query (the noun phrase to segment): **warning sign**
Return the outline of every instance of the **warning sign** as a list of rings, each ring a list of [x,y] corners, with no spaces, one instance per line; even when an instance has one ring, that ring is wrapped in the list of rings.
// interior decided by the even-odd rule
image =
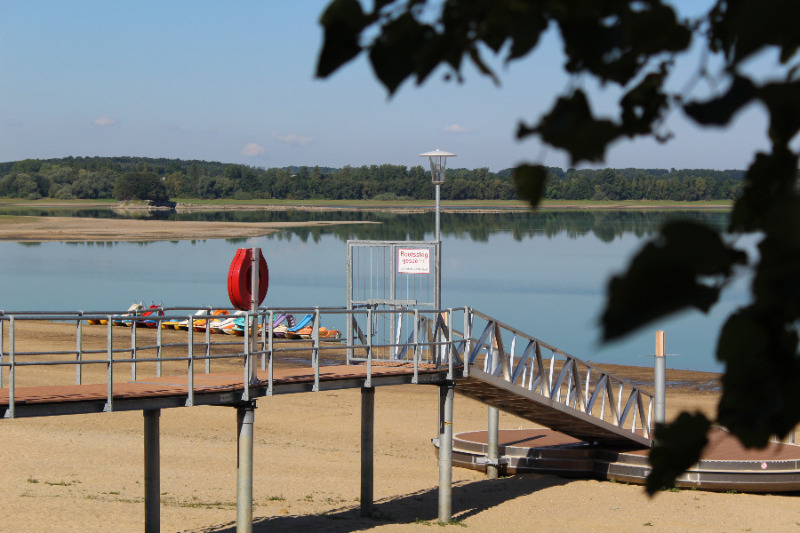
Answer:
[[[398,273],[403,274],[430,274],[430,257],[431,253],[430,249],[422,248],[400,248],[398,251]]]

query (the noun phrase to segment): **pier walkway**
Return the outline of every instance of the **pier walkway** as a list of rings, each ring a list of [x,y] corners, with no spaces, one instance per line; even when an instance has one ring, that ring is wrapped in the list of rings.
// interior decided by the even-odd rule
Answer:
[[[452,443],[452,400],[454,391],[582,440],[611,447],[648,448],[651,444],[653,396],[643,389],[576,358],[532,336],[470,308],[427,311],[409,309],[379,310],[368,307],[359,309],[272,309],[244,315],[242,336],[212,334],[213,312],[182,308],[157,309],[149,315],[104,312],[80,313],[0,313],[0,413],[9,418],[136,410],[145,412],[145,531],[158,531],[159,516],[158,415],[160,409],[208,405],[236,407],[239,432],[239,485],[237,489],[237,522],[252,522],[252,447],[253,413],[257,399],[274,395],[348,388],[362,389],[362,514],[372,513],[372,433],[375,386],[402,384],[430,384],[440,386],[439,443]],[[446,444],[440,451],[440,521],[449,521],[452,457]],[[274,326],[279,316],[307,316],[308,330],[290,336]],[[330,336],[331,326],[343,323],[353,326],[342,335]]]

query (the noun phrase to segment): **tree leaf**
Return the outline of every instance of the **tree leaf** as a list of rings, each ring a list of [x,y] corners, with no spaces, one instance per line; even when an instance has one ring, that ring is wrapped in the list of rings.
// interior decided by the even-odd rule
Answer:
[[[718,420],[727,427],[748,447],[763,447],[767,445],[771,436],[785,437],[800,420],[800,392],[797,385],[800,381],[800,361],[797,355],[798,336],[796,330],[784,323],[780,316],[774,309],[763,309],[755,304],[733,314],[723,326],[717,348],[717,358],[727,366],[722,380],[723,394],[718,407]]]
[[[359,35],[371,20],[365,16],[358,0],[333,0],[328,6],[320,18],[320,23],[324,29],[323,45],[319,55],[316,71],[316,76],[320,78],[326,78],[344,64],[356,57],[362,49],[359,43]]]
[[[520,124],[517,134],[517,138],[522,138],[532,133],[538,133],[544,141],[553,146],[564,149],[570,154],[573,165],[581,161],[599,161],[603,159],[607,145],[620,136],[621,132],[611,121],[595,119],[592,115],[585,93],[577,89],[571,96],[559,98],[552,109],[540,122],[537,126],[530,128]]]
[[[716,285],[707,285],[700,279],[712,276],[720,277],[723,281],[729,276],[734,265],[746,263],[746,254],[727,246],[716,231],[707,226],[689,221],[675,221],[664,226],[659,237],[649,242],[632,261],[627,272],[622,276],[614,276],[609,283],[607,304],[601,319],[604,340],[615,339],[653,320],[686,308],[694,308],[706,313],[718,299],[720,282]]]
[[[646,491],[651,496],[664,488],[673,486],[675,479],[699,460],[702,449],[708,444],[707,433],[710,428],[710,421],[701,413],[690,414],[683,412],[670,425],[660,425],[656,427],[655,436],[656,443],[649,455],[649,460],[653,468],[647,478],[646,483]]]
[[[524,164],[518,166],[514,171],[513,178],[518,196],[523,199],[528,201],[531,206],[535,208],[540,202],[544,193],[547,176],[547,171],[546,167],[539,165],[530,165]]]
[[[372,44],[369,55],[374,73],[391,94],[397,90],[402,82],[414,73],[416,69],[415,60],[418,52],[425,41],[426,36],[430,30],[428,26],[421,24],[410,14],[404,13],[383,26],[381,35]]]
[[[755,86],[749,79],[742,76],[735,76],[731,85],[727,92],[721,96],[703,103],[689,103],[684,106],[684,111],[698,123],[706,125],[727,125],[735,114],[754,99],[756,94]]]

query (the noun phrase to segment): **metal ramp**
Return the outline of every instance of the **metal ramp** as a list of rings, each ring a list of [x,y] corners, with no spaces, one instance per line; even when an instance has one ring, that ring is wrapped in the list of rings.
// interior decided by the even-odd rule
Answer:
[[[608,446],[631,447],[632,444],[651,447],[650,439],[640,434],[634,434],[629,429],[617,427],[610,423],[601,421],[590,415],[583,412],[548,399],[537,393],[531,392],[473,368],[469,377],[457,379],[456,392],[501,410],[587,442],[597,442]]]
[[[611,446],[652,446],[652,415],[654,402],[652,394],[627,381],[615,377],[595,365],[583,361],[522,332],[474,310],[469,310],[469,331],[482,331],[477,340],[471,341],[462,376],[456,378],[456,392],[491,406],[587,442]],[[550,353],[549,357],[542,354],[544,350]]]
[[[421,359],[436,365],[449,367],[448,379],[456,381],[455,391],[491,406],[585,441],[615,447],[652,447],[653,394],[630,382],[613,376],[598,366],[581,360],[521,331],[470,308],[461,308],[456,310],[440,311],[401,310],[385,311],[368,309],[364,315],[353,315],[353,337],[369,347],[368,357],[374,360],[404,361]],[[380,321],[375,318],[388,315],[393,316],[391,332],[373,326]],[[463,312],[464,329],[460,331],[454,327]],[[367,361],[364,355],[349,361]]]

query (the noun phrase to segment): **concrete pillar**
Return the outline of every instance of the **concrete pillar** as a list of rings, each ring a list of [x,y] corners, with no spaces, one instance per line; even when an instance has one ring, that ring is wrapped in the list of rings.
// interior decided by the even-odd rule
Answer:
[[[143,410],[144,420],[144,493],[145,517],[144,529],[145,533],[160,533],[160,413],[160,409]]]
[[[360,494],[361,510],[361,516],[368,517],[373,516],[374,488],[374,405],[375,389],[370,387],[361,387],[361,394],[362,405],[361,412],[361,490]]]
[[[439,488],[438,511],[439,523],[446,524],[450,522],[452,515],[452,478],[453,408],[455,381],[448,381],[439,387],[439,409],[440,413],[439,442]]]
[[[237,524],[236,529],[237,533],[252,533],[253,517],[253,433],[255,402],[250,402],[246,405],[237,407],[238,448],[237,475]]]

